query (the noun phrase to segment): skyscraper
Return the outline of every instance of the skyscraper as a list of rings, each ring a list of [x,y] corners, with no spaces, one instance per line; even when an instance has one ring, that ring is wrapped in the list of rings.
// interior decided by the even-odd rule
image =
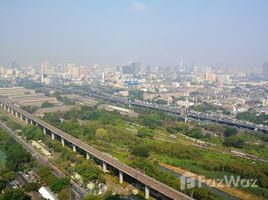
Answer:
[[[268,74],[268,63],[264,63],[262,68],[262,72],[265,74]]]
[[[122,66],[122,74],[128,74],[137,75],[140,71],[140,63],[132,62],[131,62],[127,65]]]

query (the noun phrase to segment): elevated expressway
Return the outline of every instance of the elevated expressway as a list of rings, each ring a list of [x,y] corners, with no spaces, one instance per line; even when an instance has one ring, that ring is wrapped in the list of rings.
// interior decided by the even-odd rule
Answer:
[[[53,141],[56,135],[61,141],[63,146],[67,140],[72,146],[74,152],[78,148],[86,154],[86,158],[89,159],[91,156],[98,159],[98,160],[102,161],[103,166],[103,170],[106,171],[108,165],[119,171],[119,182],[122,183],[123,181],[123,175],[125,174],[131,177],[144,185],[145,194],[145,198],[148,199],[150,192],[150,188],[158,192],[164,196],[170,199],[179,200],[188,200],[192,199],[192,198],[164,184],[152,178],[137,170],[126,165],[112,157],[107,155],[76,138],[55,127],[48,123],[47,123],[33,115],[21,109],[17,106],[13,104],[6,98],[0,97],[0,108],[5,110],[9,112],[9,113],[18,117],[22,120],[24,120],[28,123],[33,124],[43,129],[44,134],[50,133]]]
[[[94,93],[89,93],[85,95],[90,96],[91,96],[95,98],[102,99],[115,103],[123,104],[127,104],[136,106],[143,107],[155,110],[163,111],[171,114],[184,117],[186,121],[188,119],[187,118],[196,120],[214,122],[221,124],[232,126],[239,128],[250,130],[260,131],[264,133],[268,133],[268,126],[263,126],[255,124],[243,122],[241,121],[237,121],[233,119],[228,119],[218,118],[214,116],[208,116],[204,114],[198,113],[194,113],[191,111],[186,112],[188,113],[183,113],[183,111],[172,107],[168,105],[161,105],[154,103],[149,103],[145,101],[137,100],[129,101],[129,99],[112,95],[109,95],[98,91],[94,91]]]

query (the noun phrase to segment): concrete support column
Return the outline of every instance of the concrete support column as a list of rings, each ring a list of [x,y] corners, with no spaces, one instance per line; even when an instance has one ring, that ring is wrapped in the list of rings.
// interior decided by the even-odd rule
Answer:
[[[28,122],[28,118],[26,116],[25,121],[26,119],[26,124],[30,123]]]
[[[103,168],[103,172],[107,172],[107,165],[104,161],[103,163],[103,167],[101,168]]]
[[[33,121],[31,119],[30,121],[31,125],[33,125]]]
[[[149,189],[149,188],[146,184],[145,187],[145,199],[149,199],[150,194]]]
[[[51,133],[52,140],[56,139],[55,138],[55,134],[53,133]]]
[[[123,172],[121,171],[119,171],[119,183],[122,184],[123,182]]]
[[[8,112],[12,112],[11,111],[10,107],[7,108]]]
[[[73,143],[73,151],[76,152],[76,147]]]
[[[90,155],[87,151],[86,153],[86,159],[89,160],[90,159]]]
[[[18,117],[18,112],[15,112],[15,115],[17,119]]]
[[[61,138],[61,142],[63,147],[65,146],[65,142],[63,138]]]
[[[21,121],[23,121],[23,115],[21,113],[20,116]]]
[[[43,128],[43,132],[45,136],[46,134],[46,128]]]
[[[12,111],[12,115],[14,115],[14,111],[15,113],[14,109],[10,110]]]

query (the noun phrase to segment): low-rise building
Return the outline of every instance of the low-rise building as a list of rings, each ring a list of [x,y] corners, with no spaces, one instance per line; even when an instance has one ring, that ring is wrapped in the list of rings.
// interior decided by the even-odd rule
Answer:
[[[47,187],[42,186],[38,191],[41,195],[42,197],[48,200],[58,200],[58,199],[54,193]]]

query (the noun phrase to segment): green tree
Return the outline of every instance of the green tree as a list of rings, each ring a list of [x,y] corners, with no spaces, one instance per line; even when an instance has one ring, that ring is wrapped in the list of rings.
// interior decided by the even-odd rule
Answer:
[[[135,99],[143,100],[143,98],[144,92],[140,90],[129,90],[129,96],[134,98]]]
[[[103,140],[106,136],[107,138],[108,133],[105,129],[101,128],[98,128],[96,131],[96,138]]]
[[[224,135],[225,137],[229,137],[235,135],[239,134],[238,133],[238,130],[236,128],[228,126],[225,127]]]
[[[221,198],[215,194],[210,191],[212,190],[205,188],[194,188],[193,191],[193,197],[198,200],[220,200]],[[191,191],[190,189],[189,194]]]
[[[8,190],[3,194],[0,196],[0,200],[31,200],[30,196],[26,195],[21,189],[10,189]]]
[[[244,146],[245,142],[244,138],[241,138],[243,137],[236,135],[232,135],[234,136],[230,136],[226,138],[225,137],[224,144],[226,146],[231,146],[239,148],[242,148]]]
[[[44,138],[44,134],[43,134],[42,130],[37,127],[32,125],[29,125],[23,128],[23,133],[25,136],[27,140],[42,140]]]
[[[4,176],[2,177],[9,181],[12,181],[16,179],[17,175],[17,173],[13,171],[9,171],[1,176]]]
[[[163,105],[166,105],[167,103],[167,101],[163,99],[157,99],[155,102],[155,103]]]
[[[71,200],[71,190],[68,188],[64,188],[66,189],[62,189],[59,193],[58,196],[57,196],[59,200]]]
[[[31,159],[31,155],[17,143],[12,139],[8,139],[7,143],[6,141],[6,147],[5,145],[7,157],[6,158],[6,168],[10,171],[17,171],[21,169],[25,164],[29,164],[29,162]]]
[[[40,185],[38,183],[34,182],[30,182],[26,184],[24,188],[24,191],[28,193],[29,192],[33,191],[37,191],[39,189]]]
[[[132,154],[136,156],[143,157],[148,157],[150,154],[150,152],[147,146],[143,144],[138,144],[132,147]]]
[[[104,181],[103,180],[104,177],[99,176],[103,174],[102,170],[101,170],[91,161],[90,160],[78,159],[75,168],[76,172],[78,173],[83,177],[83,181],[86,183],[93,180],[98,180],[99,177],[101,181],[98,182],[106,182]]]
[[[175,127],[179,130],[177,131],[180,131],[184,133],[189,129],[189,125],[187,123],[181,122],[177,122],[177,126]]]
[[[191,137],[199,139],[206,137],[205,136],[203,133],[201,128],[196,127],[194,128],[193,128],[189,130],[188,130],[186,134]]]
[[[101,196],[99,196],[91,194],[87,194],[84,198],[83,200],[103,200],[103,197]]]
[[[161,117],[158,113],[152,113],[150,114],[144,114],[140,115],[140,117],[144,125],[150,127],[150,128],[154,128],[156,125],[160,125],[160,121]]]
[[[58,193],[62,190],[67,188],[69,186],[70,182],[71,181],[67,178],[59,178],[53,175],[54,176],[50,175],[52,176],[48,177],[48,179],[47,179],[49,187],[55,192]]]
[[[46,101],[42,103],[41,107],[43,108],[54,107],[54,104],[47,101]]]
[[[38,110],[38,107],[36,106],[22,106],[21,108],[27,112],[32,113],[33,113]]]
[[[2,179],[0,179],[0,191],[1,191],[6,187],[7,181]]]
[[[154,134],[153,130],[145,127],[141,127],[143,128],[138,129],[138,133],[137,136],[143,138],[147,138],[145,137],[152,138]]]

